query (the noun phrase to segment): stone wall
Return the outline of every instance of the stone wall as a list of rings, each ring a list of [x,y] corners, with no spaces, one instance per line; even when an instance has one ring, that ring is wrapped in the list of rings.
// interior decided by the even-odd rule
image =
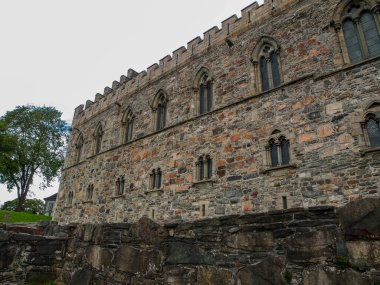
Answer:
[[[30,280],[35,276],[44,276],[53,280],[59,280],[58,284],[85,285],[89,284],[104,285],[114,285],[131,284],[135,285],[164,284],[176,285],[211,284],[219,285],[226,284],[237,285],[252,284],[349,285],[380,284],[380,229],[379,225],[380,213],[380,199],[364,199],[347,205],[339,210],[329,206],[312,207],[308,209],[294,209],[258,214],[236,215],[191,222],[182,222],[160,225],[149,219],[143,217],[138,223],[100,224],[74,224],[61,226],[54,222],[40,224],[32,228],[19,225],[2,225],[0,233],[0,283],[5,284],[19,284],[24,280]]]
[[[223,40],[211,41],[209,48],[203,48],[182,60],[173,68],[166,69],[152,77],[145,75],[144,84],[135,86],[142,77],[131,72],[131,80],[104,94],[82,111],[78,109],[74,116],[73,131],[62,176],[54,219],[61,223],[71,222],[92,223],[135,221],[146,215],[160,221],[191,220],[232,214],[261,212],[283,209],[282,199],[287,199],[288,208],[323,205],[340,206],[357,199],[379,196],[379,170],[378,153],[370,151],[361,125],[370,107],[380,101],[380,58],[378,57],[353,65],[344,63],[336,29],[330,24],[339,0],[304,0],[300,1],[275,1],[280,6],[268,10],[269,0],[261,8],[266,18],[249,22],[248,15],[243,13],[244,26],[231,30],[231,34]],[[270,36],[279,44],[282,75],[282,85],[266,92],[257,91],[257,75],[251,62],[253,50],[263,36]],[[211,112],[201,115],[197,115],[196,104],[197,93],[193,90],[196,74],[203,67],[207,68],[214,80],[214,106]],[[279,130],[290,141],[290,163],[284,168],[271,168],[266,153],[268,142],[274,130]],[[161,132],[153,130],[155,113],[152,109],[153,98],[161,90],[168,96],[167,125]],[[196,160],[203,155],[210,155],[213,160],[212,178],[200,183],[196,178]],[[124,128],[121,118],[129,108],[135,116],[133,140],[127,143],[123,142]],[[154,190],[149,186],[151,170],[162,169],[162,188]],[[94,131],[100,123],[104,131],[101,152],[95,155]],[[84,144],[80,162],[76,161],[76,144],[79,134],[83,134]],[[124,195],[116,195],[116,181],[121,176],[125,177]],[[86,199],[86,190],[90,184],[95,186],[92,199]],[[72,202],[67,203],[70,191],[74,194]],[[234,45],[225,43],[228,38]]]

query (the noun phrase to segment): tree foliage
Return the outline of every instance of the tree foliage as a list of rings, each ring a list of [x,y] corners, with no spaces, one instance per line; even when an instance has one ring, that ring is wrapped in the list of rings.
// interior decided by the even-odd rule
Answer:
[[[36,175],[42,178],[42,183],[40,187],[47,188],[58,174],[60,169],[63,165],[66,130],[65,122],[61,119],[61,113],[52,107],[26,105],[28,106],[18,106],[12,111],[8,111],[0,120],[1,124],[6,127],[3,133],[5,137],[13,138],[12,149],[8,151],[0,151],[0,183],[6,184],[9,191],[16,189],[17,191],[18,202],[17,211],[23,211],[23,205],[33,183],[33,179]]]
[[[45,206],[43,201],[39,199],[26,199],[24,203],[24,210],[25,212],[29,212],[35,214],[44,214],[44,210]],[[17,208],[18,204],[18,200],[16,197],[16,199],[9,201],[5,202],[1,208],[2,210],[11,211],[15,211]]]

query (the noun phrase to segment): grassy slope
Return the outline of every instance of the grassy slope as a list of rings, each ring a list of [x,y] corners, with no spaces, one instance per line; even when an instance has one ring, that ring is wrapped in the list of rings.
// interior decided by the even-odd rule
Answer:
[[[42,215],[37,215],[26,212],[18,212],[10,211],[9,213],[10,219],[10,223],[23,222],[37,222],[43,220],[51,220],[51,217]],[[4,222],[4,211],[0,210],[0,222]]]

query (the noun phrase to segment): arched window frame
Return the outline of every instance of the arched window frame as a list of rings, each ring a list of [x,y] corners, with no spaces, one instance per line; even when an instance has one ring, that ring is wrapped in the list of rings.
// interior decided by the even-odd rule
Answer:
[[[123,132],[122,130],[123,143],[127,143],[133,140],[133,135],[134,127],[135,117],[131,109],[129,108],[127,108],[123,115],[122,120]]]
[[[212,159],[210,155],[206,155],[204,156],[200,156],[196,162],[195,164],[196,166],[196,177],[197,181],[203,181],[212,179],[213,172],[213,168]]]
[[[92,201],[93,198],[94,186],[93,184],[89,184],[86,191],[86,201]]]
[[[75,157],[75,162],[78,163],[81,161],[83,149],[84,141],[83,135],[84,134],[80,133],[77,138],[75,146],[76,150]]]
[[[291,166],[291,156],[290,141],[285,134],[280,131],[276,129],[272,133],[265,148],[266,160],[266,167],[273,168],[287,166]]]
[[[193,86],[194,96],[195,100],[194,104],[195,108],[195,115],[201,115],[209,112],[213,110],[214,106],[214,78],[208,68],[202,67],[197,73],[194,79]]]
[[[103,128],[101,124],[102,123],[99,123],[96,128],[94,134],[95,150],[95,154],[97,154],[101,152],[102,148],[103,133]]]
[[[162,172],[161,168],[156,168],[158,169],[153,169],[150,174],[150,189],[153,190],[158,190],[162,189],[163,182],[162,179]]]
[[[337,34],[338,39],[341,50],[342,60],[343,64],[357,63],[372,57],[369,53],[367,44],[360,19],[363,13],[366,11],[370,12],[374,19],[376,26],[378,35],[380,35],[380,4],[375,0],[342,0],[336,7],[334,14],[334,17],[331,23],[334,27]],[[351,21],[353,22],[358,39],[361,53],[363,58],[357,62],[352,62],[349,55],[349,51],[347,45],[343,29],[344,21]],[[356,5],[360,8],[354,13],[349,13],[350,5]]]
[[[125,177],[122,175],[118,177],[116,181],[115,196],[122,196],[124,194],[125,190]]]
[[[156,94],[153,101],[151,105],[153,112],[154,116],[153,117],[153,122],[154,130],[157,131],[161,130],[165,128],[167,124],[167,119],[168,113],[167,115],[168,99],[168,95],[163,90],[159,90]]]
[[[256,92],[265,92],[269,90],[277,87],[281,85],[283,81],[281,60],[280,57],[280,47],[274,39],[270,37],[264,36],[259,41],[256,45],[251,57],[251,62],[253,63],[254,73],[255,88]]]
[[[66,202],[66,206],[69,207],[71,207],[73,203],[73,198],[74,194],[73,196],[73,191],[70,191],[68,194]]]

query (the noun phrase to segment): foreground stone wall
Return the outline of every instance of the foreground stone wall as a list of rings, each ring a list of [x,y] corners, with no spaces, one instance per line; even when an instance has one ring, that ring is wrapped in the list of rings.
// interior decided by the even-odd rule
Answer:
[[[137,223],[71,225],[60,226],[53,222],[32,227],[3,225],[0,234],[0,283],[5,284],[19,284],[38,275],[55,280],[59,280],[61,284],[85,285],[89,284],[104,285],[114,285],[131,284],[135,285],[164,284],[179,285],[192,284],[239,285],[247,284],[358,285],[374,285],[380,283],[380,199],[365,199],[348,205],[338,210],[330,206],[295,209],[258,214],[228,216],[224,217],[187,223],[183,222],[160,225],[149,219],[143,218]]]

